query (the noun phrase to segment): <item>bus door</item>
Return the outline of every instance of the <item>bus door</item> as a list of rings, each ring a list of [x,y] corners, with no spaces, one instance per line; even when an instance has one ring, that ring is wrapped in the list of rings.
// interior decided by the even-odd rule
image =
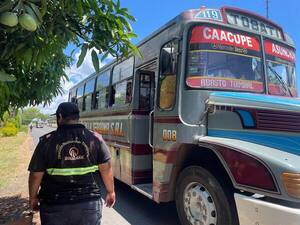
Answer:
[[[156,95],[156,99],[153,118],[153,144],[152,142],[153,150],[153,199],[158,202],[162,199],[167,198],[168,192],[167,188],[171,182],[172,172],[174,165],[175,154],[177,146],[177,134],[180,121],[178,114],[177,99],[176,97],[178,92],[176,90],[179,71],[178,65],[178,61],[180,61],[179,46],[179,41],[175,39],[166,43],[161,47],[160,56],[160,62]]]
[[[155,82],[156,61],[155,61],[147,65],[147,67],[137,70],[135,84],[136,84],[134,101],[136,106],[132,114],[132,129],[133,133],[132,140],[132,175],[133,185],[140,188],[145,189],[146,192],[152,195],[152,186],[153,168],[152,163],[153,157],[153,153],[151,145],[152,141],[153,115],[154,104]]]

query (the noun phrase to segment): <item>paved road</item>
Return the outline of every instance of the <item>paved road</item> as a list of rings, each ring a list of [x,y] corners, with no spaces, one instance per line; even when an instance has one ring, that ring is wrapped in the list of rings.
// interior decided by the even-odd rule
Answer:
[[[117,202],[113,208],[108,208],[104,207],[103,214],[102,225],[179,225],[178,219],[176,211],[175,205],[170,203],[166,204],[157,204],[151,200],[144,196],[134,191],[126,185],[120,182],[116,182],[116,186]],[[34,139],[35,143],[37,143],[39,137],[53,130],[53,128],[45,127],[43,128],[33,128],[32,134]]]
[[[55,129],[50,127],[44,126],[46,127],[40,128],[33,127],[32,131],[32,135],[34,142],[34,143],[36,146],[39,140],[39,137],[44,135],[54,130]]]

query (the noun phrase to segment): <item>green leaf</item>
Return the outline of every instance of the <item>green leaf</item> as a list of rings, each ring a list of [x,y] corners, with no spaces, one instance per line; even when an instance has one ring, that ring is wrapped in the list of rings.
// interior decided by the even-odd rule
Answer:
[[[102,61],[106,59],[110,53],[111,52],[106,52],[102,57],[101,59]]]
[[[95,50],[93,50],[91,55],[92,57],[92,59],[93,65],[97,73],[99,73],[100,68],[99,67],[99,60],[97,54]]]
[[[12,82],[16,80],[15,76],[10,74],[7,74],[4,70],[0,70],[0,81],[5,82]]]
[[[120,17],[117,18],[125,25],[125,26],[127,30],[131,32],[133,30],[130,24],[131,23],[127,23],[129,22],[124,18],[120,16]]]
[[[24,7],[27,13],[33,17],[34,19],[38,24],[42,22],[36,15],[32,8],[30,6],[26,5],[24,5]]]
[[[42,22],[43,21],[41,13],[39,9],[35,4],[31,3],[30,4],[30,5],[34,12],[40,22]]]
[[[127,36],[130,40],[131,38],[135,38],[138,36],[134,33],[132,32],[129,32],[128,34],[127,32]]]
[[[28,48],[23,52],[22,57],[25,63],[25,64],[29,65],[31,63],[33,56],[33,50],[30,48]]]
[[[81,53],[78,60],[77,65],[77,67],[80,67],[83,62],[84,59],[86,55],[88,47],[88,46],[85,42],[85,45],[84,43],[81,49]]]
[[[44,16],[46,14],[47,10],[47,0],[41,0],[41,16]]]
[[[83,11],[82,0],[77,0],[76,3],[78,14],[81,18],[83,15]]]
[[[37,3],[42,1],[41,0],[26,0],[33,3]]]
[[[8,11],[12,8],[15,2],[16,1],[7,0],[5,1],[0,6],[0,13]]]
[[[13,11],[17,11],[23,9],[24,7],[24,5],[22,1],[19,1],[17,5],[14,7]]]

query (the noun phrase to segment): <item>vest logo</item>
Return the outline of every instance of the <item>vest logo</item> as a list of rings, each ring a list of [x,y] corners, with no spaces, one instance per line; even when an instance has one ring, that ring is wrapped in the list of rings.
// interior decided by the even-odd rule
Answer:
[[[68,160],[77,160],[84,159],[84,155],[79,155],[80,152],[78,148],[74,147],[71,147],[69,150],[69,156],[65,156],[65,158],[63,159]]]
[[[69,153],[70,157],[75,158],[78,156],[79,152],[79,150],[75,147],[71,147],[69,151]]]
[[[73,141],[68,141],[64,142],[61,144],[56,146],[57,156],[58,160],[73,161],[77,160],[81,160],[89,157],[89,149],[87,145],[83,142],[78,140],[71,140]]]

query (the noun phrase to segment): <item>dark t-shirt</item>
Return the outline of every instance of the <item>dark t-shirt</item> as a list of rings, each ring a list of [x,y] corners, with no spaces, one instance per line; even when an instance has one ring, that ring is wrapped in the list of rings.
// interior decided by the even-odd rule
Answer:
[[[101,177],[98,169],[98,165],[107,162],[110,158],[109,150],[100,134],[90,131],[80,124],[75,124],[71,125],[60,125],[57,130],[47,134],[41,137],[30,162],[28,170],[32,172],[45,172],[42,181],[39,193],[39,197],[42,202],[53,203],[65,203],[83,201],[100,198],[100,191]]]

